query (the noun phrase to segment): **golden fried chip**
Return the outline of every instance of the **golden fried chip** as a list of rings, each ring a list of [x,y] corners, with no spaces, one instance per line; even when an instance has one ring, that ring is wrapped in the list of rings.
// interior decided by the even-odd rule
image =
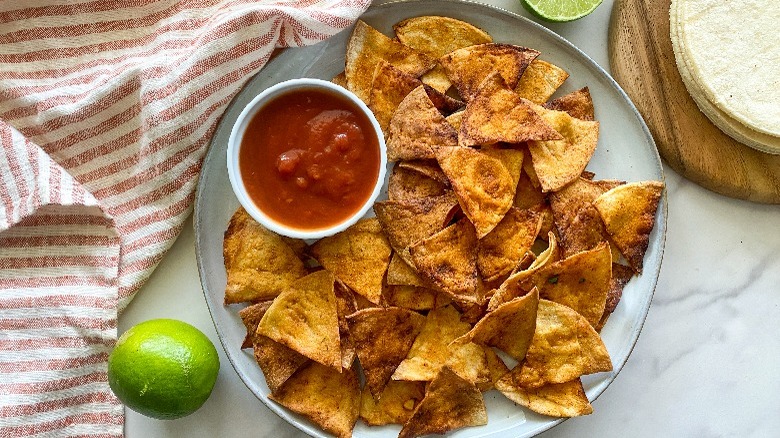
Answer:
[[[342,72],[335,76],[331,79],[331,82],[344,88],[348,88],[347,80],[346,77],[345,72],[342,71]]]
[[[270,301],[256,304],[243,309],[239,313],[247,329],[247,336],[244,342],[253,348],[255,359],[263,372],[267,385],[272,393],[277,391],[286,380],[309,359],[293,350],[267,337],[257,333],[257,328],[264,315],[272,303]]]
[[[422,84],[415,76],[406,73],[381,59],[377,64],[369,94],[368,106],[373,113],[383,132],[387,134],[390,121],[398,106],[409,93]]]
[[[489,381],[489,369],[483,348],[468,341],[455,345],[450,345],[452,341],[467,333],[471,327],[468,323],[461,321],[461,314],[451,305],[429,311],[421,331],[415,340],[406,358],[399,365],[391,377],[395,380],[430,381],[438,374],[442,367],[446,365],[453,369],[457,374],[473,383],[484,383]]]
[[[404,424],[412,415],[414,409],[424,397],[425,387],[423,382],[401,381],[389,381],[378,400],[375,400],[368,389],[364,388],[361,399],[360,417],[368,426],[377,426],[389,424]]]
[[[496,388],[512,401],[539,414],[557,417],[572,417],[591,414],[593,410],[585,393],[580,379],[562,383],[545,385],[534,389],[527,389],[514,382],[510,373],[496,383]]]
[[[361,20],[357,21],[347,46],[345,73],[349,89],[365,102],[369,101],[369,94],[376,65],[381,60],[385,60],[402,71],[416,77],[431,69],[436,64],[435,60],[386,36]]]
[[[437,159],[442,169],[449,179],[461,207],[476,229],[478,238],[484,237],[500,222],[512,204],[517,181],[513,176],[505,162],[494,155],[470,148],[456,147],[458,148],[440,148],[436,150]]]
[[[538,141],[529,141],[528,146],[531,154],[534,169],[544,192],[556,191],[578,178],[587,165],[595,150],[598,141],[599,125],[596,121],[586,121],[574,118],[565,112],[549,110],[534,104],[533,109],[551,126],[564,137],[560,140]]]
[[[630,267],[617,263],[612,263],[612,276],[610,280],[610,286],[608,291],[604,313],[599,322],[595,327],[596,331],[601,331],[610,316],[617,306],[622,296],[622,292],[624,287],[633,276],[634,272]]]
[[[498,348],[517,360],[522,361],[525,356],[535,332],[537,310],[539,301],[539,292],[535,289],[527,294],[500,305],[494,310],[488,313],[465,335],[457,341],[471,341],[479,344]]]
[[[458,133],[458,145],[463,146],[469,146],[491,144],[502,142],[514,144],[532,140],[551,140],[563,138],[532,107],[532,103],[522,98],[508,88],[501,75],[497,73],[492,73],[486,77],[483,83],[468,102],[462,120]]]
[[[451,114],[445,118],[447,122],[451,124],[456,131],[459,131],[462,123],[463,115],[465,114],[465,110],[463,111],[458,111]]]
[[[423,86],[419,86],[411,92],[401,101],[391,119],[387,133],[387,157],[389,161],[434,158],[433,147],[450,147],[457,146],[458,134],[434,105]]]
[[[546,102],[564,82],[569,76],[567,72],[560,68],[552,64],[537,58],[530,63],[521,76],[519,81],[514,90],[518,95],[537,104],[542,104]]]
[[[581,120],[592,121],[595,119],[594,114],[594,105],[587,86],[581,89],[555,99],[545,104],[544,107],[553,110],[566,112],[573,117]]]
[[[512,207],[497,226],[489,233],[479,241],[477,262],[478,268],[484,280],[489,282],[509,274],[525,256],[533,244],[542,226],[542,216],[532,210],[522,210]]]
[[[414,244],[409,248],[412,262],[421,277],[460,302],[479,302],[480,298],[477,287],[478,275],[476,263],[477,255],[477,238],[473,225],[466,219],[462,219],[432,236]]]
[[[432,58],[438,58],[457,49],[475,45],[488,43],[492,42],[492,37],[482,30],[466,22],[449,17],[437,16],[420,16],[407,19],[397,23],[393,27],[400,42],[421,52]]]
[[[523,362],[511,371],[512,377],[522,388],[537,388],[552,383],[565,383],[586,374],[612,370],[612,363],[606,348],[598,334],[588,322],[579,314],[565,305],[542,299],[539,303],[537,315],[536,330],[530,346]]]
[[[425,321],[425,317],[413,311],[396,307],[372,308],[358,311],[348,317],[350,333],[357,350],[357,354],[364,372],[367,386],[375,398],[379,397],[397,366],[403,361],[420,331]]]
[[[468,426],[475,426],[487,424],[487,413],[482,395],[477,387],[472,383],[460,377],[454,372],[445,366],[430,383],[424,397],[415,410],[412,416],[404,425],[398,438],[408,438],[431,434],[442,434],[455,429]]]
[[[405,162],[399,162],[393,168],[390,174],[388,184],[388,199],[400,201],[408,200],[412,198],[416,198],[433,197],[443,195],[447,190],[447,185],[426,176],[416,171],[401,167],[400,164]]]
[[[437,64],[434,68],[422,75],[420,79],[423,84],[427,85],[441,93],[445,93],[452,87],[452,83],[441,65],[437,63]]]
[[[644,181],[622,185],[608,191],[597,198],[593,203],[603,219],[607,232],[615,244],[634,270],[638,272],[642,272],[643,259],[649,243],[649,235],[653,228],[655,220],[655,214],[665,185],[659,181]]]
[[[253,337],[254,356],[264,375],[268,387],[271,393],[276,393],[287,380],[300,368],[311,360],[288,347],[273,340],[264,335],[256,334]]]
[[[268,337],[324,365],[341,370],[341,351],[336,300],[334,290],[335,277],[329,271],[318,271],[300,279],[291,285],[290,289],[283,292],[276,298],[259,323],[257,333]]]
[[[262,317],[270,306],[273,301],[266,301],[249,306],[239,311],[239,315],[247,331],[245,338],[241,346],[241,349],[252,347],[252,340],[255,334],[258,325]]]
[[[485,348],[486,357],[490,376],[490,380],[489,384],[477,385],[481,392],[485,392],[494,388],[498,381],[510,371],[501,358],[490,348]]]
[[[323,366],[315,362],[311,363],[294,374],[277,393],[271,394],[269,398],[291,410],[304,416],[326,431],[340,438],[347,438],[352,436],[352,430],[359,416],[361,392],[358,377],[354,369],[347,369],[340,373],[329,367]]]
[[[560,252],[557,245],[557,239],[553,233],[548,233],[548,247],[540,253],[527,269],[514,273],[502,283],[498,289],[493,292],[488,304],[487,311],[493,311],[502,304],[508,302],[517,297],[525,296],[533,287],[533,282],[529,280],[540,270],[546,266],[558,260]]]
[[[592,181],[580,177],[560,190],[550,195],[550,206],[552,210],[555,226],[560,237],[560,244],[565,257],[593,248],[602,242],[607,241],[608,237],[600,216],[592,203],[596,198],[608,190],[622,184],[620,181],[610,180]]]
[[[224,261],[227,274],[227,284],[225,292],[225,304],[262,301],[273,299],[298,279],[306,275],[304,264],[290,247],[276,234],[268,230],[251,218],[243,208],[239,208],[231,218],[223,242]]]
[[[389,285],[385,291],[389,305],[414,310],[421,311],[428,310],[444,306],[451,302],[450,298],[444,294],[428,288],[406,285]]]
[[[433,235],[443,229],[451,218],[454,210],[458,204],[457,199],[451,191],[441,196],[424,198],[417,198],[400,201],[381,201],[375,203],[373,209],[391,245],[399,255],[404,256],[404,250],[413,244]]]
[[[410,160],[408,161],[403,161],[398,163],[398,166],[405,169],[412,170],[448,186],[450,185],[449,180],[440,167],[436,160]]]
[[[442,115],[445,116],[462,109],[465,107],[465,102],[446,95],[432,87],[426,84],[422,84],[429,98]]]
[[[355,347],[350,337],[348,323],[346,317],[357,310],[357,303],[353,293],[343,282],[336,280],[334,287],[334,292],[336,300],[341,349],[342,367],[346,369],[351,367],[356,355]]]
[[[365,297],[370,301],[377,304],[381,301],[382,280],[390,260],[391,247],[383,232],[378,220],[374,218],[367,218],[359,221],[345,230],[335,235],[321,239],[312,246],[311,253],[322,265],[355,292]]]
[[[535,50],[507,44],[487,43],[457,49],[439,58],[439,62],[458,91],[461,97],[468,101],[472,99],[485,78],[497,71],[510,90],[516,86],[523,72],[527,67],[540,53]]]
[[[301,239],[293,238],[285,236],[280,236],[283,242],[289,246],[300,260],[302,260],[305,264],[308,257],[308,253],[309,247],[305,240]]]
[[[530,288],[532,284],[537,287],[542,298],[565,305],[579,313],[594,327],[598,324],[604,312],[607,294],[610,286],[612,259],[609,246],[605,241],[593,249],[577,253],[560,261],[549,264],[534,273],[529,279],[525,280],[529,284],[524,288]]]
[[[394,253],[391,259],[387,272],[387,285],[408,285],[412,286],[425,287],[430,286],[417,273],[415,269],[410,266],[396,253]]]

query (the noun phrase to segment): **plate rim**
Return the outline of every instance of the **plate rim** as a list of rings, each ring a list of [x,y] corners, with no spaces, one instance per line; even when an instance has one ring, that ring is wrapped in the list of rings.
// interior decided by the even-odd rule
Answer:
[[[659,236],[658,249],[658,266],[652,274],[652,286],[649,291],[648,302],[636,327],[632,330],[629,347],[626,355],[614,367],[610,377],[604,386],[595,392],[591,403],[598,399],[615,380],[624,367],[635,348],[647,318],[654,296],[663,262],[667,232],[668,209],[666,179],[660,155],[650,130],[632,100],[612,76],[588,55],[567,39],[541,24],[521,15],[501,7],[472,0],[380,0],[369,7],[358,19],[368,12],[405,5],[429,3],[433,2],[466,5],[476,8],[483,8],[522,22],[540,32],[547,38],[565,46],[577,54],[585,63],[614,89],[622,100],[629,106],[655,156],[656,167],[664,186],[655,223],[655,227]],[[258,395],[250,386],[242,374],[238,372],[233,356],[228,353],[228,347],[220,323],[215,319],[212,307],[224,303],[213,303],[206,289],[204,279],[206,269],[204,265],[201,237],[199,231],[201,222],[200,207],[205,179],[199,177],[194,198],[193,215],[193,226],[195,234],[195,254],[201,287],[215,330],[229,362],[240,379],[250,392],[280,418],[307,435],[312,436],[309,425],[296,421],[291,421],[290,411]],[[261,75],[267,66],[277,60],[279,56],[272,56],[263,68],[247,80],[237,92],[223,111],[223,116],[232,110],[242,96],[242,92]],[[201,170],[208,168],[208,164],[217,154],[212,151],[217,134],[223,129],[230,129],[223,126],[223,118],[220,118],[210,141],[201,166]],[[522,436],[527,437],[535,436],[564,422],[569,418],[557,418],[525,432]],[[279,50],[278,55],[298,48],[292,47]],[[341,31],[349,32],[355,24]],[[646,270],[642,275],[648,275]]]

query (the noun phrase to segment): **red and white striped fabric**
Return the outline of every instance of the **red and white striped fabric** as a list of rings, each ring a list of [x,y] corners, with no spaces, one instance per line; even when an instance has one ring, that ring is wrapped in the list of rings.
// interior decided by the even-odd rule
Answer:
[[[0,436],[122,436],[124,412],[107,385],[106,360],[116,338],[117,313],[125,307],[174,241],[191,209],[196,181],[207,144],[224,109],[245,81],[264,65],[274,48],[316,43],[350,26],[371,0],[9,0],[0,2]]]

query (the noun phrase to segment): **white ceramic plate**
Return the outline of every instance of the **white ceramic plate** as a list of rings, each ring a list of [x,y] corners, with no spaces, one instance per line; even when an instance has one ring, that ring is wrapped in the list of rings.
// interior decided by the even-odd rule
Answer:
[[[651,136],[641,117],[626,95],[609,75],[585,54],[553,32],[523,17],[491,6],[454,0],[416,0],[390,3],[372,7],[361,19],[388,35],[392,35],[392,24],[407,18],[422,15],[444,15],[467,21],[489,32],[496,41],[526,46],[542,51],[541,58],[562,67],[570,73],[570,77],[556,95],[561,95],[585,86],[589,87],[594,101],[596,118],[602,124],[598,147],[588,167],[600,179],[613,178],[631,181],[664,179],[660,159]],[[315,424],[267,399],[269,392],[260,368],[255,362],[251,349],[240,350],[246,331],[237,313],[241,306],[223,306],[226,278],[222,254],[223,233],[232,214],[239,205],[231,189],[226,168],[226,145],[233,123],[244,106],[265,88],[286,79],[302,77],[329,79],[343,71],[345,47],[350,31],[345,31],[327,41],[311,47],[285,50],[265,66],[235,98],[221,120],[204,163],[196,197],[194,221],[198,263],[204,294],[219,336],[230,361],[249,389],[274,412],[307,434],[320,437],[327,437]],[[625,288],[621,302],[601,333],[613,361],[614,371],[583,377],[583,383],[590,401],[598,397],[614,379],[625,363],[639,335],[650,305],[661,265],[666,229],[666,196],[661,201],[645,259],[643,274],[632,279]],[[495,390],[485,394],[489,420],[486,426],[461,429],[448,434],[453,437],[530,437],[552,427],[564,420],[534,414],[516,406]],[[354,431],[354,437],[395,437],[400,429],[397,425],[369,428],[359,420]],[[610,415],[596,410],[593,415]]]

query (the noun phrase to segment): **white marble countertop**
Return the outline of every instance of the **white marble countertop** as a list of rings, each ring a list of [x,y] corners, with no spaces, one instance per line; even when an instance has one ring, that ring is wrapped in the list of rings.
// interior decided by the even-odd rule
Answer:
[[[571,436],[623,437],[690,436],[700,437],[751,436],[780,436],[780,416],[776,415],[780,400],[780,244],[780,206],[768,206],[730,199],[700,188],[665,166],[668,198],[668,229],[663,266],[648,317],[632,355],[611,386],[594,403],[594,414],[569,420],[539,436],[547,438]],[[207,333],[219,350],[222,367],[212,396],[200,410],[188,417],[171,421],[151,420],[127,409],[125,432],[128,438],[172,437],[301,437],[306,436],[276,416],[244,386],[222,350],[200,286],[196,262],[192,225],[190,220],[181,235],[149,281],[118,320],[120,333],[137,323],[152,318],[164,317],[185,320]],[[608,71],[607,32],[613,0],[606,0],[592,15],[572,23],[548,26],[575,44]],[[482,0],[527,16],[517,0]]]

